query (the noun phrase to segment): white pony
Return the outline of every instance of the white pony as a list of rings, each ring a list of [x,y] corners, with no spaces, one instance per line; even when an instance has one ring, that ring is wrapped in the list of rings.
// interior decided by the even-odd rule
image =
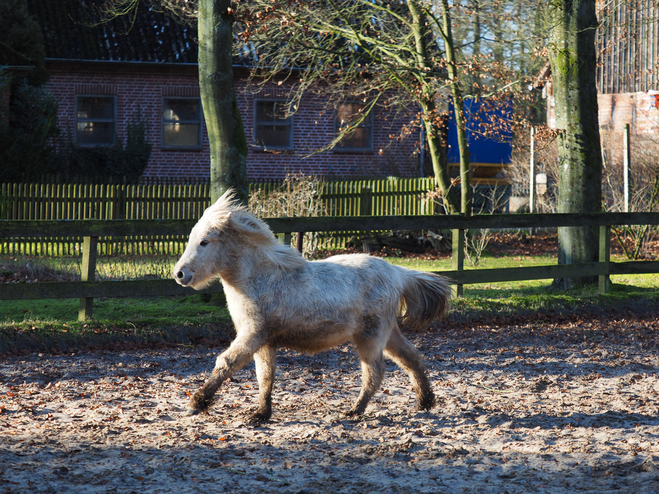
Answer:
[[[417,397],[417,409],[430,410],[436,402],[419,351],[404,337],[398,325],[398,316],[403,308],[402,323],[424,329],[443,313],[450,295],[449,285],[442,277],[391,265],[384,260],[361,254],[335,256],[321,261],[307,261],[295,250],[280,243],[265,223],[254,216],[236,201],[232,192],[228,191],[208,208],[191,232],[186,250],[174,268],[174,277],[180,285],[201,289],[219,276],[223,285],[229,310],[236,329],[236,337],[228,349],[218,356],[211,377],[193,396],[187,415],[193,415],[207,408],[220,385],[254,357],[259,388],[259,407],[251,419],[257,423],[271,417],[271,396],[275,373],[277,348],[284,347],[303,352],[319,352],[349,341],[354,342],[361,361],[362,385],[359,397],[347,415],[362,414],[371,398],[380,387],[384,372],[384,356],[390,358],[408,374]]]

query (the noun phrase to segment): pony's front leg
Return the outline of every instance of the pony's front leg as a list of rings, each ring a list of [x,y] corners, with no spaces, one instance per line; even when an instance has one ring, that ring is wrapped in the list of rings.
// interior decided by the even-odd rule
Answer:
[[[224,381],[228,379],[237,371],[249,362],[252,357],[262,344],[259,338],[247,336],[247,337],[238,337],[232,343],[229,348],[217,357],[215,367],[210,377],[206,382],[193,396],[188,409],[185,415],[195,415],[202,411],[205,411],[211,404],[213,400],[213,396]]]
[[[272,410],[272,391],[275,379],[276,359],[276,347],[271,345],[265,345],[254,354],[256,372],[259,388],[259,407],[255,414],[251,417],[251,421],[255,423],[259,423],[270,419]]]

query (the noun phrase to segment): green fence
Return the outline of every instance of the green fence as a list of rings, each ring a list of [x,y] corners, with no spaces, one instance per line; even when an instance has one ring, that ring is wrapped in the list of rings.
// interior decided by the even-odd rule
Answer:
[[[0,184],[0,219],[13,220],[71,220],[94,219],[108,220],[129,219],[149,220],[154,219],[198,219],[210,202],[210,186],[206,184],[154,184],[144,185],[122,184],[117,185],[97,184]],[[426,198],[427,191],[434,188],[433,178],[417,178],[407,179],[391,177],[382,179],[351,181],[330,181],[321,183],[319,197],[324,203],[323,209],[330,216],[411,216],[433,214],[435,204]],[[126,237],[99,237],[98,242],[99,253],[103,255],[122,253],[139,255],[147,253],[179,254],[184,248],[188,235],[140,236]],[[0,240],[0,255],[79,255],[82,238],[65,236],[46,238],[6,238]],[[281,184],[275,183],[253,183],[250,188],[270,191]]]
[[[0,189],[0,218],[12,220],[71,220],[94,219],[110,220],[121,219],[198,219],[209,204],[210,189],[208,184],[178,185],[134,185],[78,184],[1,184]],[[138,255],[148,253],[180,253],[188,237],[182,235],[166,236],[138,236],[125,237],[99,237],[99,254],[125,253]],[[46,238],[15,238],[3,239],[0,243],[0,254],[13,255],[79,255],[82,238],[65,236]]]

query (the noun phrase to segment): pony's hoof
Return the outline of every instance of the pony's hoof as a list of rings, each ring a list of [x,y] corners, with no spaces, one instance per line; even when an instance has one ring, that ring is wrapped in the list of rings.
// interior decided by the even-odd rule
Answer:
[[[436,402],[434,396],[425,399],[418,403],[416,407],[417,411],[422,411],[429,412],[435,406]]]
[[[271,418],[268,416],[263,415],[263,414],[256,413],[249,417],[249,423],[252,425],[257,426],[267,421]]]
[[[200,410],[196,408],[188,408],[185,413],[184,415],[187,416],[191,416],[198,415],[200,412]]]

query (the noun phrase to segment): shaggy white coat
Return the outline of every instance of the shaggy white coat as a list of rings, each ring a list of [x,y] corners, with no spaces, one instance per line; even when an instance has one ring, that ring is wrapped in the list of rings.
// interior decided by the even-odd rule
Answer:
[[[211,377],[193,397],[188,414],[194,414],[207,408],[220,385],[251,359],[255,359],[259,391],[259,407],[253,419],[257,421],[266,420],[271,416],[271,395],[275,372],[277,347],[285,347],[304,352],[318,352],[351,340],[355,344],[362,366],[362,390],[349,415],[363,413],[369,400],[380,387],[384,371],[384,355],[390,358],[408,373],[417,396],[417,408],[427,410],[434,405],[435,400],[419,351],[401,334],[397,317],[403,308],[402,324],[421,328],[426,327],[444,312],[450,293],[449,284],[440,276],[394,266],[378,258],[360,254],[335,256],[321,261],[307,261],[295,250],[280,243],[265,224],[236,202],[229,190],[217,202],[207,209],[192,231],[185,251],[174,269],[174,277],[179,284],[200,290],[219,275],[237,335],[228,349],[218,356]]]

